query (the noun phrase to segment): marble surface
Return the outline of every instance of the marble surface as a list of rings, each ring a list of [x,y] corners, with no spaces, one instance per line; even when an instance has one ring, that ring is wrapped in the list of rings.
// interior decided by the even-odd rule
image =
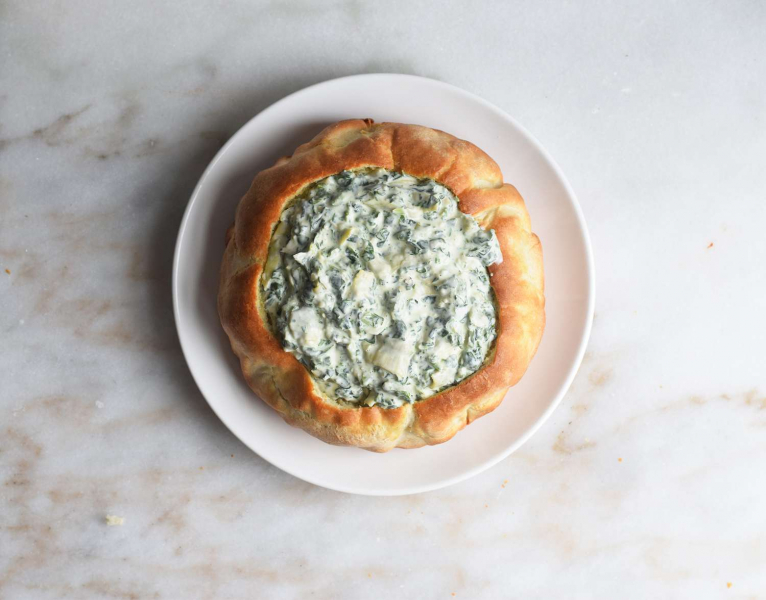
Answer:
[[[0,11],[0,598],[766,598],[766,37],[766,5],[760,2],[497,3],[273,2],[45,2],[6,0]],[[177,343],[170,298],[171,255],[182,212],[200,173],[224,141],[252,115],[292,91],[335,76],[378,71],[413,73],[444,80],[479,94],[516,117],[549,149],[571,181],[588,219],[597,265],[597,312],[589,351],[571,390],[550,420],[521,450],[481,476],[437,492],[401,498],[363,498],[327,491],[287,476],[248,451],[216,418],[192,382]],[[106,515],[123,516],[123,525],[108,526]]]

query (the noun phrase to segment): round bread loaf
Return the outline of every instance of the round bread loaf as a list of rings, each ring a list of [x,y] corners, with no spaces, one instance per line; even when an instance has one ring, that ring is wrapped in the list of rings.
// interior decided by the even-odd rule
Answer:
[[[396,447],[413,448],[447,441],[468,423],[498,407],[509,388],[520,380],[537,349],[545,325],[542,251],[539,239],[533,234],[523,199],[512,185],[504,183],[499,166],[477,146],[440,131],[416,125],[381,123],[366,119],[337,122],[257,176],[237,208],[234,224],[227,233],[218,300],[220,318],[250,388],[289,423],[326,442],[384,452]],[[357,175],[372,195],[369,172],[394,186],[400,181],[411,182],[412,194],[436,198],[408,211],[378,199],[363,208],[374,227],[392,211],[405,224],[414,224],[395,238],[413,251],[395,260],[385,252],[387,232],[380,244],[365,242],[370,256],[359,257],[351,245],[341,259],[351,275],[327,295],[345,326],[328,324],[330,309],[323,303],[312,309],[313,292],[328,285],[320,242],[295,231],[292,253],[287,252],[287,214],[301,203],[317,203],[316,186],[331,179],[335,197],[321,190],[324,206],[304,209],[314,216],[313,224],[323,223],[317,208],[338,207],[343,195],[339,183]],[[391,288],[405,270],[424,265],[422,272],[428,272],[428,245],[410,237],[417,215],[429,217],[428,232],[445,217],[424,214],[433,206],[448,206],[450,198],[457,198],[459,211],[470,218],[448,220],[455,240],[467,240],[434,256],[451,264],[469,265],[477,283],[464,292],[454,292],[445,300],[415,294],[425,285],[444,286],[437,274],[412,288],[407,307],[422,310],[396,321],[403,308],[401,300],[390,315],[362,322],[364,306],[396,304],[396,293]],[[483,281],[491,309],[475,317],[480,326],[472,326],[481,294],[464,301],[458,294],[480,294]],[[341,230],[329,242],[340,247],[347,239],[358,242],[354,227]],[[437,364],[423,359],[441,345],[449,357]],[[502,257],[492,255],[491,244],[498,246]],[[441,337],[457,345],[453,354]],[[292,275],[283,268],[288,261],[295,269]],[[454,309],[453,321],[442,315]],[[341,354],[350,367],[337,363]]]

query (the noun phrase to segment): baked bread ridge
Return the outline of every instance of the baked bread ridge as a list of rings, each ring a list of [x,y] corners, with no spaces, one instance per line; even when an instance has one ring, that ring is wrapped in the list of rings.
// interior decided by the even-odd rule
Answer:
[[[444,132],[417,125],[390,123],[375,124],[371,119],[353,119],[332,124],[307,143],[298,147],[292,156],[279,159],[274,166],[259,173],[238,206],[233,227],[228,231],[222,267],[218,300],[219,316],[250,388],[289,423],[326,442],[338,445],[351,445],[382,453],[395,447],[412,448],[446,442],[469,422],[497,408],[509,388],[521,379],[538,346],[545,326],[542,251],[539,239],[533,234],[523,199],[512,185],[504,183],[498,165],[478,147]],[[357,407],[329,399],[314,385],[309,372],[292,354],[284,350],[270,328],[261,296],[260,281],[274,229],[286,204],[312,183],[345,170],[375,167],[431,179],[449,188],[458,198],[460,211],[473,215],[482,227],[495,230],[504,261],[488,268],[497,308],[497,338],[479,371],[442,392],[399,408]]]

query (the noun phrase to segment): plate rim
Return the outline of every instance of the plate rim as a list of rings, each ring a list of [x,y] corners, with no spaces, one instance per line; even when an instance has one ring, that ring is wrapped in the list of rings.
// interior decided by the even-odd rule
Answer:
[[[199,391],[213,412],[236,438],[266,462],[296,478],[323,488],[345,493],[369,496],[401,496],[427,492],[447,487],[466,480],[491,468],[512,454],[532,437],[556,409],[568,391],[581,365],[590,339],[595,309],[595,264],[590,236],[581,206],[570,183],[557,163],[537,139],[513,117],[497,106],[482,97],[452,84],[423,76],[394,73],[367,73],[339,77],[316,83],[286,95],[251,117],[222,146],[204,170],[192,192],[183,214],[174,246],[171,284],[174,320],[181,350],[190,373]],[[227,420],[205,394],[189,358],[189,352],[182,328],[178,294],[180,254],[185,231],[194,206],[204,182],[239,136],[257,119],[262,119],[281,105],[304,94],[348,80],[368,80],[386,78],[416,80],[419,84],[433,85],[444,88],[475,102],[513,125],[517,130],[540,154],[551,167],[561,183],[571,203],[584,244],[585,251],[588,297],[585,326],[573,361],[553,400],[523,435],[501,452],[461,473],[437,482],[394,489],[355,488],[341,485],[332,485],[303,474],[297,474],[290,468],[283,466],[280,461],[254,448],[244,439],[237,434]]]

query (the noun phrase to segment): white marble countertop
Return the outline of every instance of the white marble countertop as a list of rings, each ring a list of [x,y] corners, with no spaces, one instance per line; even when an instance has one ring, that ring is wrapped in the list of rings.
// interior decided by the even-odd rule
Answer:
[[[760,2],[520,3],[437,2],[428,7],[378,2],[41,2],[10,0],[1,5],[0,32],[0,582],[1,598],[754,598],[766,595],[766,8]],[[374,499],[331,492],[292,478],[250,453],[216,418],[194,385],[177,344],[170,299],[171,256],[182,211],[201,172],[223,142],[250,117],[287,93],[335,76],[378,71],[413,73],[444,80],[483,96],[520,120],[549,150],[572,182],[589,224],[597,264],[597,311],[590,348],[573,387],[551,419],[521,450],[480,476],[441,491],[407,497]],[[123,526],[106,526],[105,515],[124,516]]]

